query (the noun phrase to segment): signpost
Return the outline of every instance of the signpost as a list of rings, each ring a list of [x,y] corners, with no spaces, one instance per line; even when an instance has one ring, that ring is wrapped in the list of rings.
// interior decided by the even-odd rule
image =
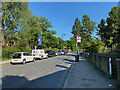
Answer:
[[[76,49],[77,53],[75,59],[76,57],[76,61],[79,61],[78,48],[78,42],[81,42],[81,37],[77,35],[76,36]]]
[[[77,42],[81,42],[81,37],[79,35],[77,38]]]

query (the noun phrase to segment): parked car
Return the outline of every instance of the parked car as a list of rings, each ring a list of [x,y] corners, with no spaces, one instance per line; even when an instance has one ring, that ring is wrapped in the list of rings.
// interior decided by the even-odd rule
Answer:
[[[32,55],[36,58],[34,59],[39,58],[42,60],[44,58],[48,59],[46,58],[48,58],[48,54],[44,51],[46,50],[39,49],[35,49],[37,50],[32,50]]]
[[[62,51],[58,51],[60,54],[61,55],[64,53]]]
[[[58,56],[62,53],[58,51],[55,51],[55,55]]]
[[[27,62],[31,61],[35,61],[35,59],[32,55],[31,53],[25,52],[18,52],[14,53],[10,62],[12,64],[17,63],[21,63],[25,64]]]
[[[66,54],[68,53],[67,50],[63,50],[63,53]]]
[[[50,57],[55,56],[55,52],[52,50],[47,50],[46,53],[48,53],[48,57]]]

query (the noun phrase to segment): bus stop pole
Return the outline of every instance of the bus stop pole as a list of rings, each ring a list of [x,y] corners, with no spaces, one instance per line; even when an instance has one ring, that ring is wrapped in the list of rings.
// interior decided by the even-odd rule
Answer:
[[[79,60],[78,50],[78,46],[77,37],[76,38],[76,52],[77,50],[75,57],[75,61],[78,62]]]

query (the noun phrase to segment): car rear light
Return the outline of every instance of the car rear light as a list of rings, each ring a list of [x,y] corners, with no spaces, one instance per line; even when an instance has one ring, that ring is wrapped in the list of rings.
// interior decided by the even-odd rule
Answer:
[[[41,56],[41,54],[38,55]]]
[[[20,55],[20,60],[22,58]]]

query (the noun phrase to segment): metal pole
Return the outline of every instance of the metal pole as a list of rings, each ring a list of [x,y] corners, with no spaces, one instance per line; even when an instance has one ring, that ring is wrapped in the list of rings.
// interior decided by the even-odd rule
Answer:
[[[62,41],[63,39],[62,28],[62,22],[61,24],[61,35]],[[61,49],[63,50],[63,40],[62,42],[62,48]]]
[[[43,47],[43,27],[42,30],[42,43],[41,50]]]
[[[78,55],[78,48],[77,37],[76,38],[76,52],[77,50],[76,55]]]

